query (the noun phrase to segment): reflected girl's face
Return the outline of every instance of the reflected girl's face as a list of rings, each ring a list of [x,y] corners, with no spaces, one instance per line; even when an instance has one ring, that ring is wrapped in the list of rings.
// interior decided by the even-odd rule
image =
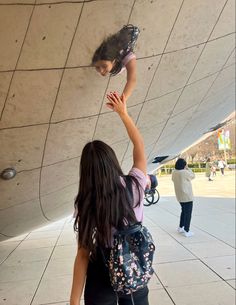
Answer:
[[[102,60],[98,60],[94,65],[97,72],[99,72],[102,76],[106,76],[109,72],[110,73],[114,65],[115,61],[114,59],[114,61]]]

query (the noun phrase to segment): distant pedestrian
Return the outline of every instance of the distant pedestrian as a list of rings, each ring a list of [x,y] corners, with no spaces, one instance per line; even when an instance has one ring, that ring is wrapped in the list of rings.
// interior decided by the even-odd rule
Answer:
[[[172,173],[172,180],[174,184],[175,191],[176,197],[179,202],[181,206],[181,212],[179,228],[176,230],[180,233],[183,233],[185,237],[190,237],[194,235],[194,233],[190,231],[190,225],[192,213],[193,205],[193,194],[191,180],[195,178],[195,174],[189,169],[185,160],[179,157],[175,164],[175,169]]]
[[[220,170],[222,175],[224,175],[224,170],[226,166],[226,165],[225,161],[221,160],[219,160],[218,163],[218,167]]]
[[[213,162],[212,165],[211,170],[213,178],[214,177],[216,176],[216,172],[217,166],[215,162]]]
[[[210,158],[207,158],[206,163],[206,170],[205,174],[208,179],[208,181],[213,181],[212,176],[213,178],[212,171],[212,164]]]

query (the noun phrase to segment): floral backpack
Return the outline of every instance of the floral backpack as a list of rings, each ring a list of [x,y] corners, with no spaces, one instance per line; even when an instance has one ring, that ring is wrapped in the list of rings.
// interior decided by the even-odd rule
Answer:
[[[122,231],[116,232],[114,239],[113,247],[111,249],[108,265],[111,284],[116,293],[131,294],[147,285],[154,271],[152,265],[155,247],[152,237],[148,230],[140,223],[135,224]]]
[[[131,294],[131,298],[134,305],[133,292],[145,287],[148,283],[154,271],[152,267],[153,260],[155,249],[154,241],[148,229],[139,222],[135,224],[128,226],[123,230],[116,231],[113,237],[113,245],[110,251],[109,257],[106,260],[112,287],[117,294]],[[133,198],[131,181],[127,178],[126,182],[129,193]]]

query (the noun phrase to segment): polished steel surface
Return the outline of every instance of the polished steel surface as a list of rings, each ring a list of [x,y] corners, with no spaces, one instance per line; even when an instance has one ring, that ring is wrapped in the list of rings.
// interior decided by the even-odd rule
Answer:
[[[7,168],[14,168],[18,174],[11,180],[0,180],[0,240],[6,239],[59,219],[73,212],[73,201],[78,188],[80,155],[84,144],[91,139],[100,139],[113,146],[125,172],[130,168],[132,160],[132,150],[125,131],[115,113],[110,112],[105,106],[105,94],[112,90],[121,91],[126,79],[125,73],[115,77],[101,77],[90,65],[93,52],[106,36],[119,30],[124,24],[131,23],[137,25],[141,31],[136,47],[137,65],[137,86],[128,102],[129,111],[144,136],[148,165],[151,170],[153,159],[157,156],[174,156],[197,140],[212,127],[221,122],[234,110],[235,94],[235,31],[234,0],[161,0],[157,1],[133,0],[62,1],[48,0],[0,0],[0,172]]]

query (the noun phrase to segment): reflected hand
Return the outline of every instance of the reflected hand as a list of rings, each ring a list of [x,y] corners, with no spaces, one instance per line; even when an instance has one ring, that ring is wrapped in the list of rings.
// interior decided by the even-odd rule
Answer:
[[[112,109],[120,115],[122,115],[127,114],[127,110],[126,101],[123,94],[122,95],[120,98],[117,92],[111,92],[111,93],[107,95],[107,97],[109,101],[110,102],[106,104],[108,108]]]

